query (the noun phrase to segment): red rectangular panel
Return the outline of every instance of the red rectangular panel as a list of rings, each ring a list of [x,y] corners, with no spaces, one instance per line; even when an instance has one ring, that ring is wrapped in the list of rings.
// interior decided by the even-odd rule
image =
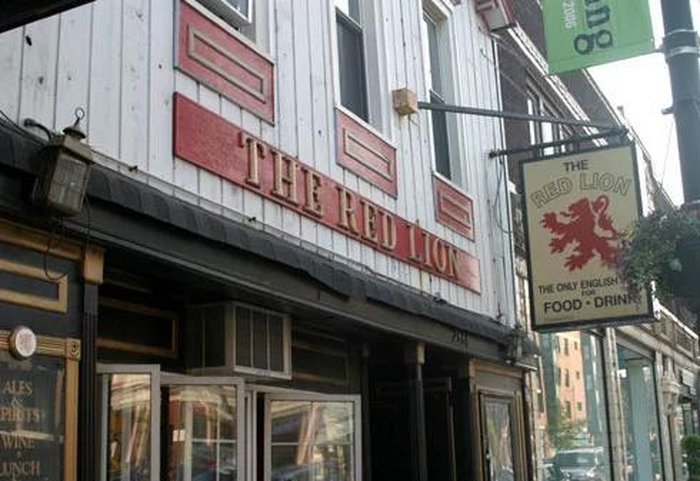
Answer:
[[[437,221],[474,241],[473,216],[473,201],[465,194],[440,178],[440,177],[433,175],[434,184],[436,215]]]
[[[211,20],[184,1],[180,1],[178,31],[178,68],[212,88],[250,112],[271,123],[274,123],[274,67],[273,63],[234,35]]]
[[[336,108],[337,124],[338,158],[338,163],[349,170],[381,189],[393,197],[397,197],[396,156],[396,150],[372,131],[340,110]]]
[[[394,214],[272,146],[176,92],[174,99],[174,154],[178,157],[210,171],[283,206],[369,246],[378,251],[476,292],[480,293],[480,268],[478,259],[418,226]]]

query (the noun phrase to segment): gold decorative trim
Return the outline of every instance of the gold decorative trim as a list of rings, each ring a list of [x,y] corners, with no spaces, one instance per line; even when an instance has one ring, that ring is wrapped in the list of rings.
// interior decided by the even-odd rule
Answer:
[[[94,284],[101,285],[104,281],[103,277],[104,265],[104,250],[94,246],[88,246],[85,250],[82,260],[82,276],[85,281]]]
[[[65,382],[64,419],[65,425],[64,438],[63,481],[77,481],[77,475],[78,406],[79,396],[79,375],[80,341],[72,338],[60,338],[44,336],[37,336],[37,346],[36,355],[43,355],[65,358]],[[8,351],[11,331],[0,330],[0,350]]]
[[[80,243],[64,239],[54,245],[54,242],[49,240],[50,236],[46,232],[0,218],[0,242],[2,242],[31,250],[74,261],[82,261],[82,275],[87,282],[101,284],[103,278],[104,250],[96,246],[90,246],[86,251]]]
[[[40,268],[17,263],[4,259],[0,259],[0,271],[42,281],[56,285],[57,291],[56,298],[49,298],[38,295],[30,294],[8,289],[0,288],[0,301],[4,301],[10,303],[58,313],[66,313],[68,304],[68,283],[67,276],[61,273],[54,271],[46,271]]]
[[[82,256],[82,248],[79,244],[69,241],[63,240],[55,245],[49,243],[49,238],[48,234],[40,230],[25,226],[0,218],[0,241],[39,252],[45,252],[49,251],[51,255],[75,261],[80,260]]]
[[[392,164],[391,160],[378,150],[362,142],[360,138],[351,132],[350,132],[348,128],[344,128],[344,136],[343,149],[346,155],[352,158],[359,163],[390,182],[394,181]],[[364,159],[361,155],[351,152],[350,145],[351,141],[374,155],[387,165],[387,171],[385,172],[381,170],[374,165]]]
[[[61,357],[70,360],[79,361],[81,356],[81,344],[79,340],[71,338],[61,338],[37,335],[37,345],[36,354],[54,357]],[[8,351],[10,346],[9,341],[12,332],[8,330],[0,330],[0,350],[4,351]]]
[[[76,357],[66,357],[65,400],[65,428],[64,451],[64,474],[63,479],[67,481],[77,481],[77,455],[78,423],[77,408],[79,400],[79,363]],[[73,340],[67,340],[66,352],[66,356],[75,349],[75,342],[78,345],[77,352],[78,357],[80,352],[79,341]]]
[[[249,94],[253,96],[262,103],[267,103],[268,99],[265,95],[266,90],[266,84],[264,76],[252,66],[239,58],[224,47],[220,45],[200,31],[190,25],[188,27],[188,48],[187,52],[188,56],[210,70]],[[201,55],[196,52],[195,43],[198,40],[207,45],[219,54],[237,65],[259,81],[260,85],[260,89],[256,90],[243,82],[209,59]]]

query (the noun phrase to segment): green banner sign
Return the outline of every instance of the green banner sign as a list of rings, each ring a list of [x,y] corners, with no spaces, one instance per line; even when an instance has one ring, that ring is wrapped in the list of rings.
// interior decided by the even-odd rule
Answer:
[[[559,73],[593,66],[649,53],[654,50],[653,34],[648,4],[648,0],[543,0],[544,18],[547,50],[550,73]]]

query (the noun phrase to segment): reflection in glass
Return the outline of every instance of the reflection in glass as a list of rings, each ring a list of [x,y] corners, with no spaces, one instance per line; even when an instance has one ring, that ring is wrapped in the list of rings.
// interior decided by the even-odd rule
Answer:
[[[618,345],[618,374],[620,381],[625,429],[627,451],[626,468],[629,481],[658,481],[662,479],[662,468],[659,442],[656,394],[654,379],[653,364],[650,360],[631,350]]]
[[[102,408],[108,410],[106,432],[103,434],[106,464],[103,468],[102,479],[109,481],[147,481],[151,479],[151,467],[150,460],[151,446],[150,442],[151,422],[151,378],[149,374],[106,374],[102,376],[103,390],[106,394],[106,404]]]
[[[271,401],[271,422],[272,444],[271,451],[272,481],[351,481],[353,474],[352,470],[354,455],[354,423],[352,402],[323,402]]]
[[[168,479],[172,481],[235,481],[237,473],[237,447],[236,388],[229,386],[179,386],[170,388],[169,393],[168,424],[170,443],[168,466]]]
[[[584,332],[577,331],[564,333],[540,335],[540,343],[542,354],[541,365],[533,386],[536,393],[535,429],[538,477],[544,481],[610,481],[611,472],[603,366],[602,344],[599,338]],[[569,372],[568,384],[563,373]]]
[[[510,405],[507,401],[488,399],[484,399],[484,425],[485,431],[486,463],[489,481],[514,481],[515,477],[512,446]]]

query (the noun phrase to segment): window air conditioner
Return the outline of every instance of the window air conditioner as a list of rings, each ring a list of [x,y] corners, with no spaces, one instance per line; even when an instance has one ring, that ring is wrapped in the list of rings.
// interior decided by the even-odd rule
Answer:
[[[217,15],[236,27],[242,27],[253,24],[253,5],[254,1],[250,0],[199,0],[208,8]]]
[[[225,302],[191,307],[188,312],[187,347],[187,365],[190,372],[198,374],[221,375],[240,375],[258,378],[291,379],[291,321],[287,315],[241,303],[231,302]]]

